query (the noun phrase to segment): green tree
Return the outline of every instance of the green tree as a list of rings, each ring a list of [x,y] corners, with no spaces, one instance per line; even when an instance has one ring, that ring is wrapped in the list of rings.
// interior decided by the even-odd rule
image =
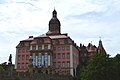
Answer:
[[[96,52],[95,56],[94,54],[92,58],[83,69],[81,73],[80,72],[79,80],[114,80],[114,70],[113,66],[110,66],[113,64],[112,60],[113,59],[108,57],[110,56],[104,53],[97,54]]]
[[[120,54],[117,54],[113,59],[113,65],[114,71],[115,73],[114,72],[115,78],[114,80],[120,80]]]
[[[0,73],[4,71],[4,70],[1,64],[0,66]]]
[[[3,78],[1,77],[3,74],[2,73],[4,70],[1,64],[0,63],[0,78]]]
[[[16,75],[15,80],[20,80],[19,76],[17,76]]]

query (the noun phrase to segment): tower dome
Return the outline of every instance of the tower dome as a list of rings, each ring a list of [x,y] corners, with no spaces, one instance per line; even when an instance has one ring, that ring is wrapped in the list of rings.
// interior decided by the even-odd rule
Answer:
[[[49,22],[49,30],[47,34],[60,34],[61,32],[60,31],[60,27],[61,25],[59,19],[57,17],[57,12],[54,8],[54,11],[52,13],[52,17],[50,21]]]

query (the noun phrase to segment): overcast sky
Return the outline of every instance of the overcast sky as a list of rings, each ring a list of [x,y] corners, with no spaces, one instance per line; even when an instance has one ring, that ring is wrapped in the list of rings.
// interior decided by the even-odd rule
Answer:
[[[108,54],[112,56],[114,56],[118,53],[120,53],[120,0],[0,0],[0,63],[7,61],[8,61],[9,56],[11,53],[13,57],[12,58],[14,64],[15,62],[16,47],[20,40],[26,39],[30,36],[38,36],[47,32],[48,30],[48,23],[52,16],[52,12],[55,6],[55,8],[58,14],[58,19],[60,20],[61,24],[61,32],[64,33],[68,33],[68,34],[77,44],[78,45],[81,43],[87,45],[90,43],[94,44],[94,45],[98,46],[99,38],[100,36],[103,43],[103,45]]]

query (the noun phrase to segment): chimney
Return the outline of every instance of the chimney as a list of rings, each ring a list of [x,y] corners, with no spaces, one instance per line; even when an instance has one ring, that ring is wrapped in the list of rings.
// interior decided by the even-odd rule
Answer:
[[[29,36],[29,38],[33,38],[33,36]]]

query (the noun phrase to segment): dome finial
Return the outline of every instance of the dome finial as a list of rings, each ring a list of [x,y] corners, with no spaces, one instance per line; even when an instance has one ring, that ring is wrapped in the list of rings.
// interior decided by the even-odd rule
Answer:
[[[57,17],[57,10],[56,12],[55,8],[54,6],[53,17]]]

